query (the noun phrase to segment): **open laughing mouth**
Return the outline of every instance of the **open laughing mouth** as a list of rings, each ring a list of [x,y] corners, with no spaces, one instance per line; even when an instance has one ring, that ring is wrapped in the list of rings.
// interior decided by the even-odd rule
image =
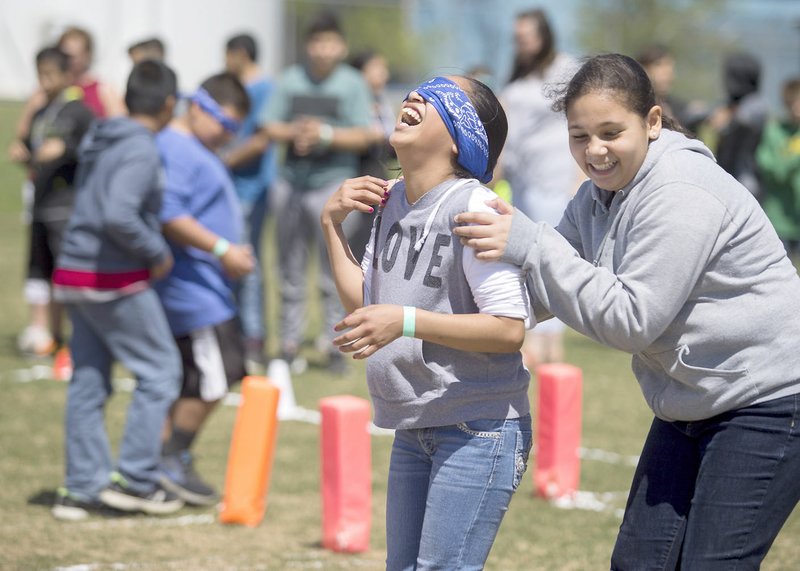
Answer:
[[[607,161],[602,163],[589,163],[589,166],[592,171],[602,175],[606,173],[615,167],[618,163],[618,161]]]
[[[420,124],[422,120],[420,113],[415,109],[409,106],[407,106],[402,109],[400,118],[401,122],[407,125],[411,126],[415,126]]]

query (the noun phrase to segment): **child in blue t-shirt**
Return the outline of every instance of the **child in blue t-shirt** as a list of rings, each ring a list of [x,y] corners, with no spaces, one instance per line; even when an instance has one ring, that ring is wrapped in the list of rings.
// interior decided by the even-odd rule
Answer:
[[[177,494],[189,504],[210,505],[218,500],[217,492],[200,478],[194,470],[189,450],[198,432],[230,385],[244,377],[244,344],[230,280],[241,278],[253,270],[254,260],[250,246],[237,244],[242,235],[240,210],[233,182],[227,169],[215,152],[233,136],[249,109],[249,97],[236,76],[225,73],[208,78],[192,97],[187,112],[175,120],[158,137],[157,142],[166,173],[166,185],[160,217],[175,260],[173,271],[156,288],[182,356],[184,372],[181,394],[169,413],[162,452],[162,485]]]
[[[228,40],[225,47],[225,68],[243,83],[250,99],[250,112],[244,120],[235,140],[227,146],[222,154],[224,162],[231,169],[242,212],[244,238],[252,247],[256,262],[255,269],[238,283],[235,292],[240,309],[246,348],[246,359],[249,373],[263,372],[265,361],[265,346],[266,328],[264,320],[265,283],[261,262],[261,246],[263,229],[269,208],[269,192],[277,173],[277,155],[275,145],[271,145],[261,122],[261,117],[274,90],[274,83],[264,72],[258,64],[258,44],[251,34],[238,34]]]

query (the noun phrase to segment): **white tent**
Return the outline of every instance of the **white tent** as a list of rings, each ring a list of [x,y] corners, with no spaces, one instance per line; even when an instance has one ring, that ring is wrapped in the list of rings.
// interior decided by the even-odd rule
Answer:
[[[17,99],[27,97],[37,86],[34,58],[40,48],[55,41],[66,26],[75,25],[85,28],[93,35],[95,43],[94,73],[103,80],[110,82],[122,91],[131,66],[126,49],[134,42],[157,35],[166,45],[168,62],[178,74],[181,90],[191,90],[207,76],[222,69],[224,62],[224,44],[229,37],[238,33],[252,33],[259,45],[259,61],[264,69],[273,75],[280,69],[283,21],[282,0],[0,0],[0,98]]]

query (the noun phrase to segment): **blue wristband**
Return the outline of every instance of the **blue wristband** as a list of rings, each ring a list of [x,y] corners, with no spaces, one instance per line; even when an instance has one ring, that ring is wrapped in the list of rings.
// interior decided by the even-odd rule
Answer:
[[[411,306],[403,306],[403,336],[408,337],[415,337],[415,328],[416,308]]]

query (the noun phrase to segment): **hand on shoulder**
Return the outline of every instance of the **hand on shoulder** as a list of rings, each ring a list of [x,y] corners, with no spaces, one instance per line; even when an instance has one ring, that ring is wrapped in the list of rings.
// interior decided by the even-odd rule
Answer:
[[[493,214],[486,212],[464,212],[455,216],[455,221],[458,226],[454,230],[455,234],[460,237],[462,245],[476,249],[476,258],[484,260],[499,260],[505,251],[508,241],[513,217],[514,209],[510,204],[501,198],[497,197],[486,202],[487,206],[495,210],[498,214]]]

